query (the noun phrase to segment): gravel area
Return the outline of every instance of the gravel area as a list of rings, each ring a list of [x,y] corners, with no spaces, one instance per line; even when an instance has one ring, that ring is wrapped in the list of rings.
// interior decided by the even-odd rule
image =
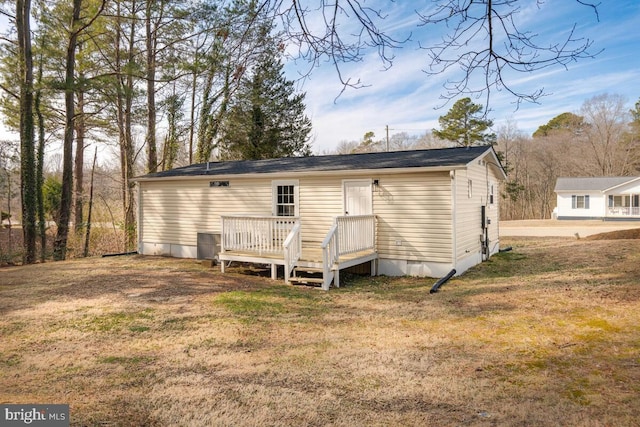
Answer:
[[[627,221],[623,222],[613,221],[587,220],[582,221],[570,220],[518,220],[514,221],[500,221],[499,226],[500,236],[545,237],[564,237],[575,236],[584,237],[597,234],[620,230],[640,228],[640,221]]]

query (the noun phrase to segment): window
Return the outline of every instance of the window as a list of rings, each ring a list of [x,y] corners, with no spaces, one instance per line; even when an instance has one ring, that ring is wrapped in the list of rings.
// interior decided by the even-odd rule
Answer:
[[[589,209],[589,195],[572,195],[572,209]]]
[[[297,216],[297,198],[298,200],[297,182],[291,181],[273,181],[273,191],[274,215],[279,216]]]
[[[630,197],[628,196],[619,196],[609,195],[608,198],[608,207],[612,208],[615,207],[629,207],[630,205]]]
[[[494,204],[494,184],[492,184],[490,185],[489,198],[489,204],[492,205]]]
[[[277,216],[295,216],[295,200],[294,185],[277,185],[277,193],[276,212]]]
[[[469,179],[468,182],[468,197],[471,198],[472,198],[473,195],[472,180]]]

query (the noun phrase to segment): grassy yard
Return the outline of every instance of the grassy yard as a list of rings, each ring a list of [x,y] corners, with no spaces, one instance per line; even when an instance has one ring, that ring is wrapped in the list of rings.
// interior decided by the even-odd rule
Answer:
[[[640,423],[640,240],[513,239],[502,242],[515,250],[500,254],[461,277],[448,281],[437,294],[428,294],[434,279],[345,277],[344,287],[327,292],[305,287],[292,287],[240,270],[224,275],[189,260],[141,257],[100,258],[0,269],[0,403],[69,403],[74,426],[386,425],[573,426],[632,426]]]

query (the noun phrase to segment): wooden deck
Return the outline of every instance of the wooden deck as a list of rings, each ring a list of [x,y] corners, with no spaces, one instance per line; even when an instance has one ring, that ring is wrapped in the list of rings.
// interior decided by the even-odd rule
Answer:
[[[375,215],[346,216],[336,217],[323,242],[303,242],[301,238],[301,225],[298,217],[272,217],[236,215],[234,216],[222,216],[222,232],[221,251],[218,256],[221,263],[221,270],[224,274],[226,260],[271,265],[271,276],[274,281],[277,277],[277,265],[283,265],[285,282],[303,281],[296,274],[296,270],[302,272],[313,270],[323,274],[320,281],[324,290],[328,290],[332,282],[338,288],[340,270],[372,261],[372,275],[375,275],[376,266],[374,261],[378,258],[376,247],[376,219]]]
[[[278,254],[259,254],[255,252],[246,250],[242,251],[227,251],[220,255],[221,268],[224,273],[224,261],[230,261],[245,262],[271,265],[271,279],[277,280],[277,265],[285,265],[284,255]],[[333,274],[333,282],[336,287],[340,287],[340,271],[354,266],[374,261],[378,258],[377,252],[373,250],[365,250],[340,256],[337,263],[330,267]],[[295,263],[295,267],[303,271],[308,268],[319,271],[323,269],[323,253],[321,248],[310,247],[303,245],[301,258]],[[375,263],[372,263],[371,274],[374,275],[376,270]]]
[[[284,256],[281,254],[268,253],[262,254],[253,251],[243,250],[244,251],[237,250],[235,251],[226,251],[220,255],[220,260],[261,263],[268,264],[284,265]],[[340,256],[338,263],[342,269],[367,262],[377,258],[377,252],[370,250],[365,250]],[[309,267],[322,268],[323,258],[322,249],[313,247],[306,247],[303,245],[302,255],[296,264],[303,267]]]

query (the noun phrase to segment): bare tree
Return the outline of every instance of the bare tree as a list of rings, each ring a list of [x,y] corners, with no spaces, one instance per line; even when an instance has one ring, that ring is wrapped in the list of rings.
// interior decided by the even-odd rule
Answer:
[[[442,42],[434,46],[426,46],[431,61],[427,74],[439,74],[458,66],[462,76],[456,80],[448,80],[445,87],[448,92],[442,96],[447,99],[452,99],[461,94],[485,95],[488,103],[491,91],[504,89],[515,97],[517,103],[524,101],[537,102],[543,94],[543,90],[539,89],[531,93],[520,92],[507,78],[510,71],[529,73],[553,66],[565,67],[570,63],[583,58],[590,58],[595,56],[589,52],[593,41],[576,36],[576,24],[572,25],[566,36],[547,45],[536,42],[537,35],[521,29],[516,20],[517,15],[521,10],[522,0],[484,0],[470,1],[449,0],[439,1],[434,11],[420,16],[424,25],[443,24],[452,30],[444,37]],[[576,4],[593,8],[596,18],[598,17],[596,4],[580,0],[576,0]],[[479,85],[472,84],[478,74]]]
[[[319,0],[315,6],[308,6],[296,1],[290,3],[283,0],[265,0],[264,7],[272,6],[275,13],[279,14],[288,37],[299,47],[298,56],[309,63],[309,74],[314,67],[328,60],[335,68],[338,76],[344,87],[362,87],[364,83],[343,74],[342,64],[361,61],[364,48],[375,48],[385,68],[391,67],[394,59],[394,51],[408,41],[410,37],[397,38],[380,29],[386,16],[382,11],[371,7],[358,0]],[[323,22],[325,25],[317,26],[317,22]]]
[[[129,15],[125,16],[121,1],[116,1],[116,12],[115,59],[114,63],[117,76],[117,92],[116,105],[119,134],[120,155],[125,236],[125,250],[127,251],[133,248],[135,244],[135,195],[133,182],[135,161],[135,145],[132,131],[134,110],[135,80],[134,71],[136,67],[136,51],[135,47],[136,17],[141,5],[137,0],[131,0],[130,4]]]
[[[359,145],[359,141],[351,141],[343,140],[338,143],[338,144],[335,150],[335,154],[351,154],[355,153]]]
[[[464,94],[485,95],[487,110],[491,91],[505,90],[514,96],[517,104],[523,101],[537,102],[543,94],[542,88],[529,93],[518,90],[515,82],[510,81],[511,71],[528,73],[554,66],[566,67],[575,60],[593,57],[591,40],[580,37],[576,32],[576,23],[570,25],[566,35],[546,45],[538,41],[538,35],[521,28],[516,19],[524,4],[531,4],[522,0],[435,0],[425,5],[416,5],[417,25],[443,28],[446,32],[442,42],[435,44],[419,41],[420,47],[426,50],[429,60],[425,72],[430,75],[452,71],[459,66],[460,78],[447,81],[443,98],[449,100]],[[314,7],[295,1],[290,3],[283,0],[265,0],[264,4],[272,5],[281,18],[288,36],[299,45],[298,57],[308,60],[313,67],[326,60],[333,64],[344,86],[361,87],[362,83],[344,75],[342,69],[344,63],[360,61],[366,49],[375,48],[384,67],[392,67],[395,51],[412,39],[411,35],[401,37],[383,29],[386,16],[384,12],[357,0],[319,0]],[[574,0],[577,6],[591,9],[598,20],[598,4],[585,0]]]
[[[581,113],[588,125],[585,129],[585,139],[592,152],[592,158],[595,163],[592,168],[600,175],[605,176],[618,175],[623,176],[631,173],[633,164],[631,160],[633,152],[638,150],[635,144],[628,144],[628,138],[630,117],[626,105],[626,99],[620,95],[603,94],[590,98],[583,103]]]

